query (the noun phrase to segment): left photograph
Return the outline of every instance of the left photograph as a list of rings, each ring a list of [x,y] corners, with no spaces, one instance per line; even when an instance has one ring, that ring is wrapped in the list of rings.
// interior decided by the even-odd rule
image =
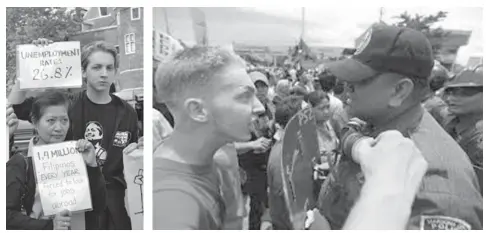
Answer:
[[[6,8],[6,83],[7,103],[6,107],[9,148],[6,166],[6,230],[143,230],[143,173],[143,7],[37,7],[32,8]]]

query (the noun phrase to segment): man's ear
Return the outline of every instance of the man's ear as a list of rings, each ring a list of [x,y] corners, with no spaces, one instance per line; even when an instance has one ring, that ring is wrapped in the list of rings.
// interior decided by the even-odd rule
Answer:
[[[195,121],[200,122],[206,122],[208,119],[208,113],[206,107],[205,109],[204,101],[201,99],[193,98],[189,98],[184,101],[184,108],[190,118]]]
[[[389,105],[393,107],[397,107],[401,105],[413,92],[415,86],[413,82],[410,78],[402,78],[396,82],[394,90],[392,95],[389,101]]]

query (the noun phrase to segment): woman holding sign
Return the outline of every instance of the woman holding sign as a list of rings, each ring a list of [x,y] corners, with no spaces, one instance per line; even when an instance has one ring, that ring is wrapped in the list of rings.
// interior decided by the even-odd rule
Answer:
[[[36,98],[32,106],[31,119],[38,134],[30,140],[28,154],[27,156],[19,153],[13,156],[7,163],[7,209],[6,218],[7,229],[16,230],[22,229],[29,230],[46,230],[50,229],[59,230],[66,230],[71,228],[72,213],[65,209],[53,216],[44,216],[44,210],[46,206],[42,206],[39,192],[38,181],[35,176],[33,158],[33,151],[36,146],[53,144],[64,142],[70,125],[68,114],[69,101],[66,96],[58,92],[47,92]],[[88,141],[81,139],[76,142],[76,149],[81,153],[86,166],[92,204],[92,213],[103,211],[106,204],[106,193],[103,175],[97,164],[93,145]],[[97,215],[86,211],[85,220],[85,228],[90,229],[97,228],[98,224],[98,220]]]

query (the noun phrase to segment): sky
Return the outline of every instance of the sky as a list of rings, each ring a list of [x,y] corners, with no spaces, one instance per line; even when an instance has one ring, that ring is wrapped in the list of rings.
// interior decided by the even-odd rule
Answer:
[[[210,44],[227,44],[233,42],[254,45],[289,46],[297,43],[302,31],[302,8],[291,8],[260,7],[256,8],[202,8],[206,16]],[[305,8],[305,29],[304,38],[309,45],[316,46],[354,47],[354,40],[360,35],[373,23],[379,20],[380,7],[358,8],[344,8],[340,7],[326,8]],[[469,57],[481,55],[483,50],[482,8],[474,7],[437,8],[423,7],[396,7],[383,9],[383,20],[388,23],[396,21],[393,17],[405,11],[411,14],[433,14],[439,11],[449,12],[447,18],[436,25],[448,29],[471,30],[472,32],[468,45],[461,48],[458,53],[457,62],[461,64],[466,64]],[[163,13],[167,11],[167,17],[171,34],[177,38],[190,43],[194,41],[194,35],[192,31],[192,22],[187,8],[169,8],[164,10],[160,8],[154,8],[154,27],[163,30],[167,29]]]

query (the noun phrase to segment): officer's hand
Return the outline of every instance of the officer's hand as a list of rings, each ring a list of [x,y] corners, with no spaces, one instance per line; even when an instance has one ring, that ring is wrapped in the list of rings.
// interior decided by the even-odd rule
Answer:
[[[360,140],[353,149],[353,159],[360,164],[365,177],[366,183],[370,180],[377,181],[380,187],[389,189],[397,192],[404,191],[416,193],[423,177],[427,169],[427,163],[419,150],[411,140],[404,137],[399,131],[393,130],[381,133],[376,139],[368,138]]]

